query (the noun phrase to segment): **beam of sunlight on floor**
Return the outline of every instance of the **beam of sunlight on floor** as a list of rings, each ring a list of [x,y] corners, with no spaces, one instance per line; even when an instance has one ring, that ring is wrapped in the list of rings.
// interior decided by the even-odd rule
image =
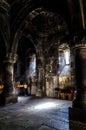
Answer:
[[[45,103],[39,104],[34,107],[34,109],[40,109],[38,110],[45,109],[51,109],[57,106],[57,104],[52,102],[49,102]]]

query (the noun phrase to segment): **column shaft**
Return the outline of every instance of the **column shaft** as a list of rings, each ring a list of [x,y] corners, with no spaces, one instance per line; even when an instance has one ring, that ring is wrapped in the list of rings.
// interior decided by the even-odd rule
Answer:
[[[72,127],[76,128],[74,126],[73,127],[71,122],[75,122],[74,121],[79,123],[82,124],[79,122],[86,123],[86,44],[80,44],[82,45],[75,46],[74,50],[75,48],[75,72],[76,88],[76,95],[73,101],[73,106],[69,108],[69,124],[70,128],[74,128]]]
[[[5,105],[10,103],[14,103],[17,102],[17,96],[13,91],[13,73],[15,57],[14,58],[12,53],[9,53],[6,58],[5,62],[4,63],[4,86],[3,91],[0,96],[0,105]]]
[[[42,57],[38,57],[37,60],[37,91],[36,96],[43,96],[44,82],[44,58]]]
[[[82,108],[86,109],[86,47],[84,46],[79,46],[75,48],[75,71],[76,85],[76,98],[74,102],[73,103],[73,107]]]

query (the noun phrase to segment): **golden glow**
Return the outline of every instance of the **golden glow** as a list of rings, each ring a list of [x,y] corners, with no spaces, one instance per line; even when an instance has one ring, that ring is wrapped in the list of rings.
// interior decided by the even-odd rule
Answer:
[[[1,91],[4,87],[4,85],[0,85],[0,89]]]
[[[70,53],[68,49],[67,51],[65,51],[64,55],[65,53],[65,56],[66,64],[70,64]]]

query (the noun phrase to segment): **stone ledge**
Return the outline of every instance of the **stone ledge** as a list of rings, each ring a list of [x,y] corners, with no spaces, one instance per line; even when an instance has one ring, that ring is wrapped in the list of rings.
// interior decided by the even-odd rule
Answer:
[[[18,100],[18,96],[16,95],[10,95],[8,96],[0,96],[0,106],[6,105],[9,104],[16,103]]]

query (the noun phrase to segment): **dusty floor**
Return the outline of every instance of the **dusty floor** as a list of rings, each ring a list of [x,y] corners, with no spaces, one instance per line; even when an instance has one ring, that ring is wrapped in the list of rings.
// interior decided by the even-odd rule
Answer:
[[[75,129],[73,128],[70,129],[69,126],[68,108],[71,107],[72,103],[71,101],[62,100],[49,98],[44,98],[28,97],[21,96],[23,97],[18,97],[18,103],[12,104],[6,106],[0,107],[0,130],[81,130],[86,130],[86,126],[82,124],[81,123],[79,127],[77,124],[76,122],[76,127]]]

